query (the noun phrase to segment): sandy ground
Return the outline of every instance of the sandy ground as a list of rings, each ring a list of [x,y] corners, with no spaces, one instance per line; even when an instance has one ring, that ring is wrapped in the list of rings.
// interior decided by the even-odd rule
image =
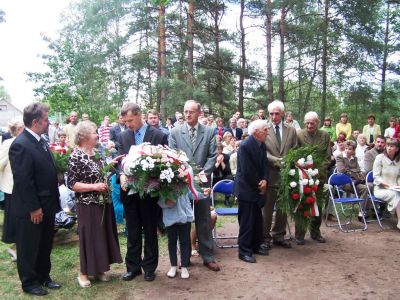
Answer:
[[[303,299],[400,299],[400,269],[399,265],[400,257],[400,233],[394,226],[394,220],[385,223],[388,229],[381,231],[376,223],[370,223],[366,232],[344,233],[332,228],[328,228],[323,224],[321,228],[322,233],[329,241],[325,244],[319,244],[306,236],[306,245],[299,246],[292,242],[293,248],[288,250],[277,246],[271,250],[269,256],[256,256],[258,262],[254,264],[245,263],[238,259],[237,249],[215,249],[215,256],[222,269],[220,272],[212,272],[204,267],[200,258],[191,258],[193,264],[190,268],[190,279],[184,280],[178,276],[172,280],[166,276],[169,266],[168,256],[162,256],[156,273],[157,277],[155,281],[150,283],[144,281],[142,277],[122,285],[125,287],[115,293],[116,299]],[[222,233],[236,233],[237,225],[233,223],[227,223],[220,229]],[[134,293],[129,287],[131,283],[135,286]]]

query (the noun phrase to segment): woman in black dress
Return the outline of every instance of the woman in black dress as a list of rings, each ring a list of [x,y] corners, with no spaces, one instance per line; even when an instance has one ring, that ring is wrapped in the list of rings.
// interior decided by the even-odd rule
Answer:
[[[94,150],[98,142],[98,137],[95,124],[89,121],[83,121],[77,125],[75,133],[75,142],[76,146],[68,161],[68,187],[75,192],[78,217],[78,229],[80,245],[80,273],[77,279],[81,287],[90,287],[89,275],[101,281],[110,281],[106,273],[110,268],[110,264],[122,262],[113,207],[108,194],[108,187],[102,171],[106,163],[97,156]]]

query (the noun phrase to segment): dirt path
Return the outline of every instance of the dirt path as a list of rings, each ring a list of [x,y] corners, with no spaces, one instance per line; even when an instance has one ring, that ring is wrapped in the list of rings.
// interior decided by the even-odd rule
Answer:
[[[117,299],[277,299],[400,299],[400,286],[399,281],[400,275],[400,232],[394,228],[393,224],[389,224],[392,228],[383,231],[379,231],[377,224],[370,224],[366,232],[350,233],[346,234],[322,225],[322,233],[329,241],[325,244],[316,243],[306,236],[306,245],[298,246],[293,243],[293,249],[273,248],[267,257],[257,256],[257,264],[250,264],[240,261],[237,257],[237,249],[216,249],[215,253],[216,259],[223,269],[219,272],[215,273],[204,268],[200,258],[191,258],[193,265],[190,269],[190,280],[183,280],[178,276],[171,280],[165,275],[169,267],[168,257],[164,256],[160,258],[156,281],[152,283],[145,282],[141,279],[137,279],[134,295],[128,285],[123,289],[118,291]],[[236,232],[236,224],[228,224],[223,228],[229,232]]]

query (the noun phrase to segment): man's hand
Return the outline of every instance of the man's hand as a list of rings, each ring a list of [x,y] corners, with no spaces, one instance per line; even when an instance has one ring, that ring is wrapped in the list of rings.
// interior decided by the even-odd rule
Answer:
[[[41,223],[43,219],[43,215],[42,208],[40,208],[32,212],[30,212],[31,220],[34,224],[39,224]]]
[[[267,182],[264,178],[264,180],[261,180],[258,185],[258,189],[259,189],[261,195],[265,194],[267,186]]]
[[[120,184],[121,188],[123,191],[127,191],[127,176],[123,174],[121,174],[120,177]]]

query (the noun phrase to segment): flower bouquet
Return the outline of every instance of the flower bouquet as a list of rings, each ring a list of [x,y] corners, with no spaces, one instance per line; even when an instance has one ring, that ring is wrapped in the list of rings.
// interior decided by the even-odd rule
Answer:
[[[137,146],[132,146],[128,154],[123,160],[121,164],[122,170],[128,177],[127,188],[129,190],[128,194],[138,193],[142,198],[146,193],[153,197],[159,197],[168,200],[176,199],[178,195],[185,193],[190,188],[197,201],[197,194],[194,182],[195,180],[192,167],[188,164],[188,159],[185,153],[181,151],[176,151],[166,146],[155,146],[148,143],[144,143]],[[198,175],[202,182],[207,180],[203,172]]]
[[[279,190],[279,196],[277,204],[280,209],[296,221],[296,223],[304,228],[308,227],[311,217],[320,216],[319,206],[321,209],[323,202],[323,190],[319,178],[325,178],[321,174],[325,173],[322,164],[326,155],[320,151],[318,146],[312,147],[305,147],[290,151],[284,159],[283,168],[281,172],[281,182]]]
[[[65,147],[58,146],[51,143],[49,147],[54,160],[57,172],[58,173],[65,174],[63,173],[67,172],[68,159],[71,153],[71,151],[69,148]]]

